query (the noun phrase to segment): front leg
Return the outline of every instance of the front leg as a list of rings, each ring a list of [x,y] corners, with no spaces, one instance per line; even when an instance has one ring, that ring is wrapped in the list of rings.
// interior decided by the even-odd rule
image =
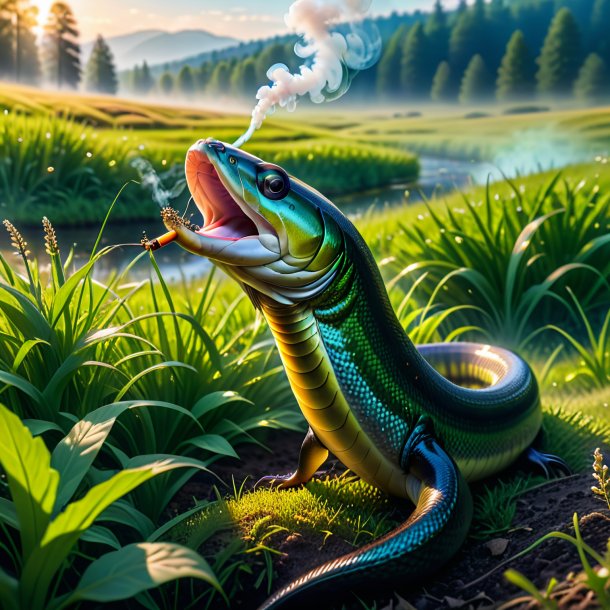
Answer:
[[[255,488],[261,484],[265,484],[282,489],[293,487],[306,483],[312,478],[315,473],[328,457],[328,451],[320,442],[311,428],[309,428],[301,447],[297,469],[292,475],[271,475],[263,477],[256,483]]]

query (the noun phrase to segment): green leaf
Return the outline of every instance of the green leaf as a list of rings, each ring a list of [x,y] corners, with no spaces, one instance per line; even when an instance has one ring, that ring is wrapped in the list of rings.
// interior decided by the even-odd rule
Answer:
[[[94,522],[101,513],[116,500],[122,497],[146,481],[161,473],[189,464],[183,464],[179,458],[169,457],[162,460],[149,463],[139,468],[122,470],[107,480],[91,488],[82,499],[71,503],[50,522],[43,538],[24,566],[21,582],[26,584],[21,588],[21,605],[30,610],[40,610],[44,608],[51,580],[80,537]]]
[[[82,267],[72,274],[62,287],[56,293],[51,308],[50,315],[49,315],[51,327],[55,326],[63,312],[68,306],[75,292],[79,285],[89,274],[100,255],[98,254]]]
[[[117,523],[135,529],[142,539],[147,539],[150,534],[154,531],[155,526],[151,519],[139,510],[127,500],[121,499],[115,502],[110,506],[99,516],[98,521],[104,522]]]
[[[0,607],[4,610],[19,610],[18,597],[18,581],[0,568]]]
[[[103,544],[109,546],[114,549],[117,550],[121,548],[121,544],[113,532],[108,528],[98,525],[93,525],[81,535],[81,540],[92,543],[99,544]]]
[[[221,587],[208,563],[196,552],[183,546],[169,543],[139,543],[129,545],[115,552],[108,553],[92,563],[85,571],[75,590],[63,606],[79,600],[88,600],[106,603],[129,598],[141,592],[179,578],[189,577],[204,580],[221,592]]]
[[[36,345],[40,344],[44,344],[50,346],[48,342],[41,339],[31,339],[24,342],[16,355],[12,366],[12,370],[16,372],[19,367],[25,358],[28,354]]]
[[[54,511],[56,514],[68,502],[89,470],[111,430],[117,418],[128,409],[153,406],[170,409],[192,418],[191,414],[181,407],[160,401],[124,401],[103,406],[90,413],[73,427],[68,435],[56,446],[51,458],[51,463],[61,474]]]
[[[16,529],[20,528],[16,510],[14,504],[10,500],[0,497],[0,522],[8,525]]]
[[[33,436],[39,436],[51,430],[60,432],[63,434],[62,428],[55,423],[50,421],[43,420],[37,419],[25,419],[21,422],[29,429]]]
[[[231,445],[223,436],[216,434],[205,434],[186,441],[186,444],[192,445],[198,448],[209,451],[214,453],[232,457],[240,458]]]
[[[19,522],[23,556],[27,559],[42,538],[48,525],[57,490],[59,475],[50,465],[50,454],[41,438],[33,438],[31,432],[22,424],[19,417],[0,404],[0,462],[7,476],[10,491]]]
[[[191,410],[192,413],[198,420],[204,415],[218,408],[233,402],[243,402],[251,405],[252,403],[237,393],[232,391],[219,391],[205,395],[197,401]]]

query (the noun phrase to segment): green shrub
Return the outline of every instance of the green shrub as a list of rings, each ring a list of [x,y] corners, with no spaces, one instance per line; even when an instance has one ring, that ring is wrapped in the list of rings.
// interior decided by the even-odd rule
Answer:
[[[168,456],[163,459],[145,456],[137,464],[106,477],[77,500],[72,499],[81,482],[87,474],[119,412],[112,407],[92,413],[90,419],[78,422],[51,455],[40,438],[36,440],[16,415],[0,404],[0,426],[3,431],[0,441],[0,465],[6,475],[11,500],[0,498],[0,547],[13,568],[0,568],[0,605],[8,610],[27,608],[34,610],[52,609],[59,610],[84,600],[111,602],[127,598],[176,578],[189,577],[202,579],[215,587],[221,588],[207,562],[194,551],[176,544],[153,542],[136,543],[122,547],[110,529],[92,525],[99,519],[109,519],[103,513],[115,502],[146,481],[169,470],[193,466],[193,462]],[[114,551],[90,560],[77,584],[70,590],[65,586],[75,557],[74,550],[80,539],[87,540],[97,548],[109,545]],[[20,544],[16,544],[13,533],[18,531]]]

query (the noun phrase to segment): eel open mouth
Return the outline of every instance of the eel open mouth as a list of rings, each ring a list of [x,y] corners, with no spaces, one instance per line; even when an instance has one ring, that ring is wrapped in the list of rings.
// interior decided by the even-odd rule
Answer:
[[[203,228],[196,232],[202,236],[233,241],[249,238],[257,238],[261,235],[266,234],[277,236],[272,226],[246,204],[242,202],[238,202],[223,182],[209,156],[217,151],[222,155],[225,149],[223,144],[216,140],[200,140],[189,149],[186,159],[185,168],[187,183],[194,201],[204,218]]]

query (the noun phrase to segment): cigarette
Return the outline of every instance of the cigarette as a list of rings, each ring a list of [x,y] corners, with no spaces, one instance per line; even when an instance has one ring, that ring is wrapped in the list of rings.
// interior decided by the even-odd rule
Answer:
[[[157,250],[165,246],[175,240],[178,236],[177,231],[172,230],[158,237],[148,241],[142,243],[142,246],[147,250]]]

